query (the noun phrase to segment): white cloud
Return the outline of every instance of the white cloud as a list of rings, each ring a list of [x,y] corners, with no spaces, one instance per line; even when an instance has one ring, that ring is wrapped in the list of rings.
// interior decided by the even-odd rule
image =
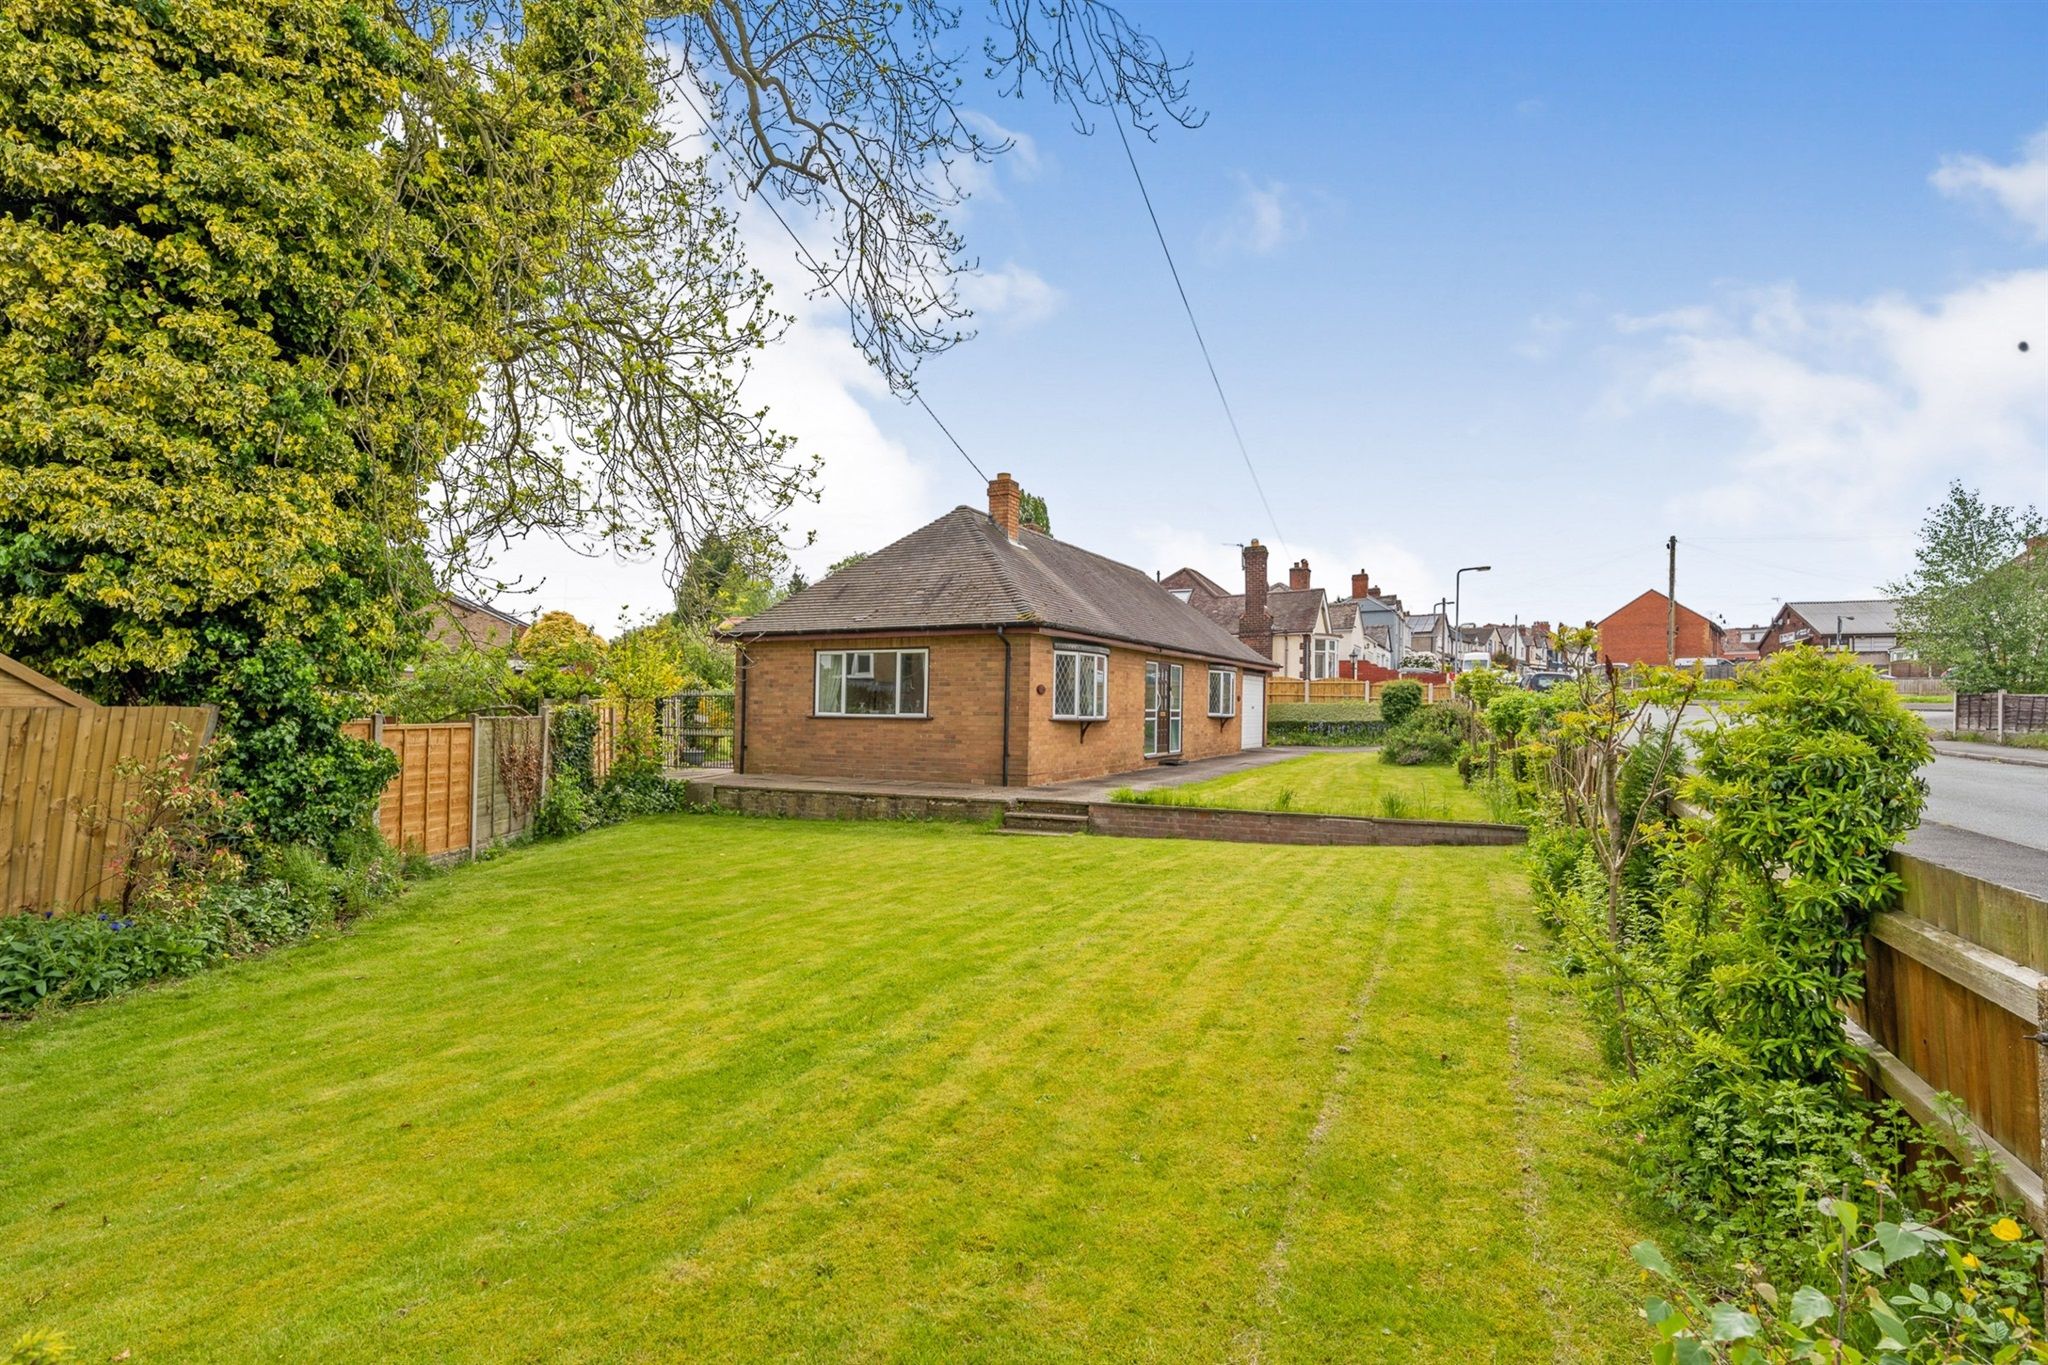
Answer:
[[[2031,498],[2037,496],[2042,453],[2048,446],[2048,388],[2037,356],[2016,349],[2048,312],[2048,269],[1982,278],[1925,304],[1894,295],[1852,304],[1809,301],[1787,286],[1734,295],[1721,303],[1628,322],[1621,331],[1654,340],[1654,350],[1637,355],[1620,406],[1643,414],[1674,406],[1716,413],[1733,424],[1736,448],[1709,485],[1674,500],[1673,510],[1732,524],[1847,531],[1908,521],[1948,477],[1961,476]]]
[[[1297,194],[1289,185],[1273,179],[1260,183],[1241,173],[1237,176],[1240,194],[1229,215],[1206,235],[1209,248],[1218,254],[1239,253],[1265,256],[1304,236],[1308,225]]]
[[[2044,128],[2025,143],[2020,159],[2009,165],[2001,165],[1976,155],[1954,155],[1945,158],[1931,177],[1931,184],[1950,197],[1988,198],[2040,240],[2048,240],[2048,128]]]
[[[1035,272],[1012,261],[993,271],[982,270],[959,280],[959,295],[981,321],[994,320],[1021,327],[1040,322],[1056,313],[1064,302],[1064,294]]]
[[[1515,353],[1526,359],[1538,361],[1551,359],[1558,354],[1565,340],[1576,327],[1574,319],[1559,314],[1545,313],[1531,317],[1525,325],[1523,339],[1514,346]]]

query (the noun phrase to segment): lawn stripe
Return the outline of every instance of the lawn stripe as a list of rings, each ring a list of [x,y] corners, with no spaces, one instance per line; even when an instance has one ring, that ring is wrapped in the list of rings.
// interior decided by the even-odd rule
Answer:
[[[1300,1149],[1285,1198],[1280,1228],[1261,1268],[1258,1297],[1260,1319],[1236,1350],[1240,1358],[1254,1362],[1262,1359],[1268,1316],[1277,1303],[1287,1271],[1292,1240],[1298,1230],[1320,1154],[1347,1103],[1357,1069],[1350,1060],[1365,1033],[1367,1015],[1390,959],[1405,902],[1406,877],[1396,881],[1389,896],[1390,907],[1383,928],[1363,969],[1363,982],[1351,996],[1349,1020],[1315,1120]]]

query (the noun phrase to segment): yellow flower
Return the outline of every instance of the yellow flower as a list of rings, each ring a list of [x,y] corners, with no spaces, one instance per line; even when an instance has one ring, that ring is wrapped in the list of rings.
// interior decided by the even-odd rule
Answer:
[[[1991,1224],[1990,1234],[2001,1241],[2009,1242],[2018,1241],[2023,1234],[2020,1225],[2011,1217],[2003,1217]]]
[[[1965,1253],[1961,1258],[1961,1262],[1965,1268],[1972,1270],[1981,1269],[1983,1262],[1972,1253]]]
[[[1978,1296],[1978,1291],[1966,1285],[1960,1289],[1961,1296],[1966,1303],[1973,1303]]]

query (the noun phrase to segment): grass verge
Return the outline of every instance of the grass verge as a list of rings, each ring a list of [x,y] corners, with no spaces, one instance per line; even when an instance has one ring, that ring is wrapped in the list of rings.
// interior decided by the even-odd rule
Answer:
[[[1467,786],[1452,768],[1441,766],[1404,766],[1387,764],[1375,752],[1314,754],[1185,785],[1118,792],[1115,799],[1154,804],[1285,811],[1365,817],[1485,821],[1495,819],[1483,790]]]

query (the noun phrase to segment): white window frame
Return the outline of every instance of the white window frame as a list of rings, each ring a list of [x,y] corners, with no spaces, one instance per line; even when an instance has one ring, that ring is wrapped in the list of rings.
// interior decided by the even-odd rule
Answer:
[[[814,651],[814,679],[813,716],[826,718],[875,719],[927,719],[929,715],[930,674],[929,649],[905,647],[886,649],[822,649]],[[846,682],[857,679],[873,679],[877,658],[885,654],[894,660],[898,710],[890,712],[853,712],[845,710]],[[924,682],[921,709],[914,713],[900,710],[903,691],[903,658],[913,655],[922,657]],[[843,660],[840,678],[841,687],[840,710],[826,710],[821,695],[827,657],[837,657]],[[853,672],[853,659],[863,656],[867,659],[867,670],[861,673]]]
[[[1208,715],[1215,718],[1230,718],[1236,715],[1237,669],[1212,666],[1209,670]],[[1219,679],[1224,680],[1222,709],[1217,709],[1217,683]]]
[[[1310,661],[1309,676],[1311,680],[1325,680],[1337,677],[1338,642],[1334,637],[1312,636],[1310,643]]]
[[[1101,721],[1107,718],[1107,679],[1108,653],[1104,650],[1075,646],[1057,646],[1054,651],[1054,672],[1052,689],[1052,714],[1054,720],[1084,722]],[[1077,682],[1076,693],[1078,699],[1081,670],[1086,669],[1093,682],[1095,706],[1091,713],[1078,710],[1064,712],[1060,710],[1058,677],[1062,657],[1073,659]]]

